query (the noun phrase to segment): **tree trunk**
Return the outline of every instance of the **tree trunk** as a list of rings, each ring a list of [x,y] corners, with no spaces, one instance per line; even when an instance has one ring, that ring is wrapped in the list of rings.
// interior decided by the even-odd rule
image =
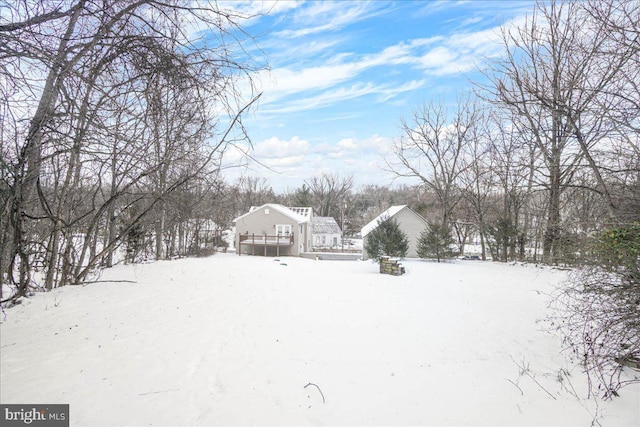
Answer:
[[[560,197],[561,193],[560,172],[560,164],[559,153],[554,152],[551,160],[552,164],[549,170],[550,174],[549,191],[549,201],[547,222],[544,234],[543,257],[546,263],[553,264],[557,263],[558,251],[558,246],[560,235]]]
[[[60,40],[53,64],[47,76],[43,90],[35,114],[31,121],[25,144],[19,155],[18,174],[15,183],[12,212],[11,212],[14,231],[14,247],[11,259],[20,258],[18,296],[26,295],[30,274],[30,259],[27,246],[27,218],[25,214],[40,175],[43,133],[45,125],[50,121],[54,114],[55,105],[63,82],[63,76],[68,70],[68,65],[64,68],[67,48],[84,5],[84,0],[82,0],[70,18],[64,35]]]

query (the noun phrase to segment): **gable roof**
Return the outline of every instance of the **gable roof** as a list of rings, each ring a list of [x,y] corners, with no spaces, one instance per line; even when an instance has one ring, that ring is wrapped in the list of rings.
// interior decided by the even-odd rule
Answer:
[[[339,226],[333,217],[314,217],[311,223],[312,229],[312,234],[341,234],[341,230]]]
[[[393,217],[406,207],[407,209],[407,205],[398,205],[396,206],[392,206],[385,211],[373,220],[367,224],[361,229],[361,234],[363,238],[377,227],[378,223]]]
[[[278,212],[290,218],[300,224],[310,222],[310,212],[305,215],[298,213],[291,209],[280,204],[267,203],[261,206],[257,207],[252,206],[248,212],[244,214],[233,220],[235,222],[252,214],[256,211],[264,208],[268,208]]]

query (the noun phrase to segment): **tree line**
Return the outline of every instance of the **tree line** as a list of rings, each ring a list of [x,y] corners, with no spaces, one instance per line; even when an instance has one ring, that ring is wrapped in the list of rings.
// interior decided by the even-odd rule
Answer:
[[[243,54],[240,23],[243,17],[210,3],[193,5],[177,1],[139,0],[129,2],[115,0],[79,0],[67,2],[52,1],[3,3],[0,24],[0,109],[2,124],[0,132],[0,268],[2,283],[15,287],[18,298],[34,287],[53,288],[86,280],[95,270],[113,265],[115,251],[128,245],[127,254],[135,257],[136,241],[146,234],[141,230],[152,225],[155,257],[163,257],[171,246],[184,253],[189,224],[215,197],[220,183],[220,162],[229,143],[243,135],[242,115],[257,95],[240,95],[239,86],[251,88],[251,73],[259,66]]]
[[[335,217],[348,237],[392,204],[406,204],[454,238],[461,254],[469,242],[478,243],[483,259],[574,263],[585,256],[585,241],[605,225],[629,224],[640,219],[639,87],[637,3],[617,1],[539,3],[523,24],[502,31],[503,56],[484,63],[484,78],[473,94],[461,96],[453,107],[442,100],[430,100],[402,122],[402,133],[393,146],[394,156],[383,160],[395,176],[415,178],[417,185],[392,188],[369,185],[354,190],[352,177],[326,174],[308,179],[299,188],[276,195],[265,179],[246,176],[233,183],[223,182],[220,166],[226,148],[245,135],[240,115],[251,101],[242,103],[237,82],[254,71],[255,64],[237,60],[239,17],[215,6],[184,7],[178,2],[79,1],[61,5],[54,2],[8,5],[0,26],[3,124],[1,133],[0,202],[0,267],[3,282],[16,285],[22,295],[31,283],[31,267],[44,271],[45,288],[81,282],[94,270],[113,264],[115,250],[124,248],[130,261],[144,256],[158,259],[198,252],[211,227],[229,228],[233,218],[257,204],[276,202],[291,206],[312,206],[317,215]],[[208,38],[189,39],[188,27],[207,29]]]

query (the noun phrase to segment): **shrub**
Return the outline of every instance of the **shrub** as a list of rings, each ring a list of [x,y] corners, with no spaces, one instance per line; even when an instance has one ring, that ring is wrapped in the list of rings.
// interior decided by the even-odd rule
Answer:
[[[408,240],[406,235],[400,228],[397,222],[393,219],[386,219],[379,222],[377,227],[367,236],[365,247],[366,252],[370,258],[379,261],[381,256],[385,255],[393,257],[402,257],[406,256],[408,249]]]
[[[455,242],[451,234],[451,231],[447,225],[430,222],[427,228],[422,232],[418,241],[417,252],[421,258],[436,258],[439,263],[441,259],[450,258],[454,256],[454,251],[451,250],[451,246],[455,244]]]
[[[596,392],[606,398],[618,395],[618,391],[625,385],[640,382],[640,268],[640,225],[634,224],[605,230],[598,234],[592,249],[590,262],[574,271],[554,303],[557,314],[552,320],[552,325],[562,333],[564,342],[584,367],[589,379],[590,391]]]

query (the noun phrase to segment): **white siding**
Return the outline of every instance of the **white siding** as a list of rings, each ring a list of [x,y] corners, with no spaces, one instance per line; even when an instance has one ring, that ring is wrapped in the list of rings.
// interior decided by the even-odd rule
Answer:
[[[417,250],[417,246],[420,235],[427,227],[426,221],[420,216],[407,207],[393,217],[398,223],[402,231],[406,234],[409,241],[409,249],[406,256],[412,258],[418,257]]]

